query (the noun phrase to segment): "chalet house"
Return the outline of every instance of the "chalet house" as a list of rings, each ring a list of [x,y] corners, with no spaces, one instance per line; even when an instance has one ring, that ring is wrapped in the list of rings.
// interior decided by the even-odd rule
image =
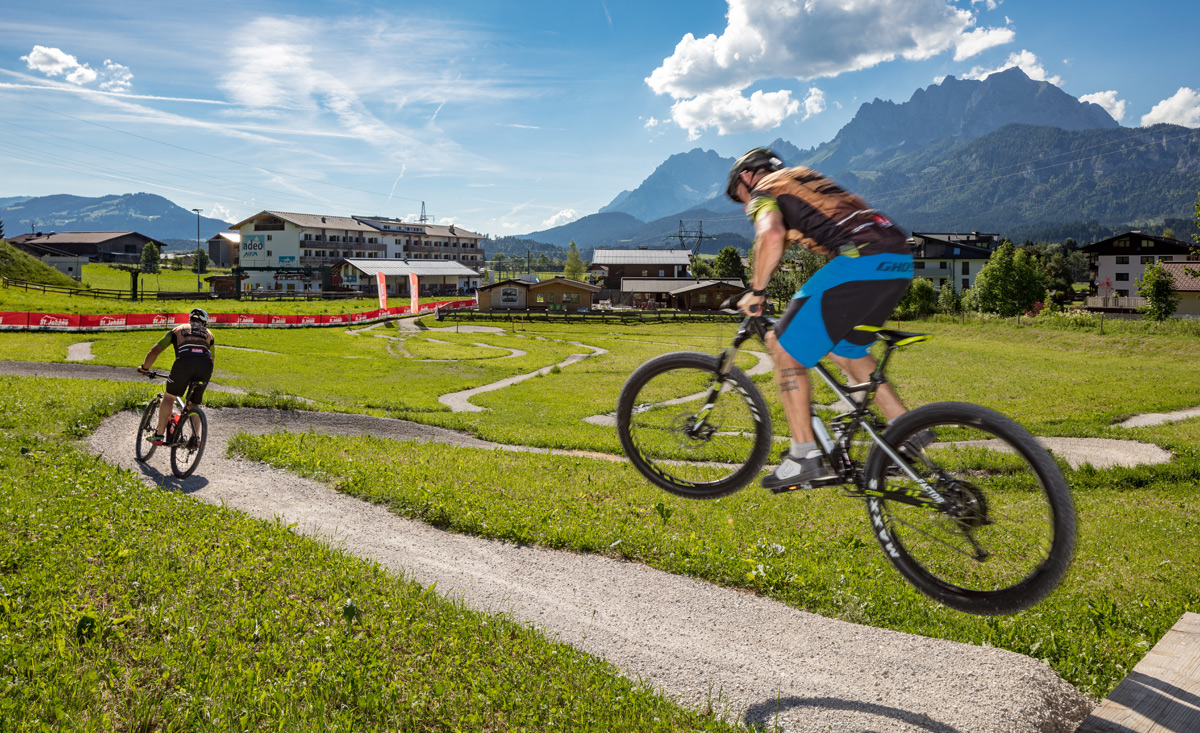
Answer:
[[[1143,275],[1147,267],[1158,262],[1169,262],[1188,259],[1194,248],[1191,244],[1180,240],[1150,235],[1137,231],[1132,231],[1080,248],[1088,255],[1091,263],[1092,283],[1098,297],[1110,301],[1114,298],[1128,298],[1137,296],[1137,282]],[[1088,307],[1094,306],[1089,297]],[[1122,307],[1118,303],[1108,307]]]
[[[165,246],[162,242],[138,233],[128,232],[58,232],[22,234],[8,239],[10,244],[25,249],[27,245],[45,247],[70,256],[85,257],[92,261],[103,262],[136,263],[140,261],[142,249],[147,242],[153,242],[160,250],[164,250]]]
[[[537,282],[511,279],[478,288],[478,310],[483,311],[508,310],[534,310],[580,312],[592,310],[593,296],[600,291],[599,287],[583,282],[558,276]]]
[[[672,307],[688,310],[716,310],[724,299],[745,289],[743,281],[736,278],[712,279],[700,279],[688,277],[672,278],[644,278],[626,277],[621,282],[621,300],[623,304],[641,308],[653,303],[653,307]]]
[[[938,289],[947,285],[959,292],[972,287],[978,274],[989,259],[998,239],[998,235],[975,232],[968,234],[919,233],[914,232],[910,240],[913,249],[914,263],[914,277],[921,277],[931,280]]]
[[[611,249],[597,249],[593,251],[592,267],[603,267],[605,274],[604,285],[610,289],[620,289],[622,279],[632,277],[649,278],[670,278],[687,277],[690,264],[690,249],[641,249],[633,250]]]

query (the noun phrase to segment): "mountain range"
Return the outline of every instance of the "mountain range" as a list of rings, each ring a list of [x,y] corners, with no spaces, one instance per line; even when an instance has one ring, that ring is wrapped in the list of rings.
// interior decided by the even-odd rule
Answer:
[[[1091,222],[1102,227],[1141,226],[1174,218],[1190,218],[1200,185],[1200,131],[1170,124],[1134,129],[1121,127],[1101,106],[1077,100],[1049,82],[1033,80],[1017,67],[976,81],[951,78],[917,91],[904,103],[877,100],[862,105],[852,120],[830,141],[806,150],[779,138],[768,145],[789,165],[808,165],[827,174],[912,231],[990,231],[1008,235],[1074,222]],[[727,173],[734,160],[699,148],[669,157],[635,189],[623,191],[598,213],[557,228],[522,235],[528,239],[563,245],[574,239],[578,246],[667,246],[665,239],[682,219],[693,230],[701,219],[705,233],[728,232],[749,239],[753,232],[738,208],[722,194]],[[647,223],[641,224],[614,216],[623,213]]]
[[[229,223],[222,220],[197,215],[160,196],[145,192],[98,197],[84,197],[62,194],[49,196],[0,198],[0,218],[7,236],[36,232],[73,231],[134,231],[163,242],[174,248],[193,248],[198,237],[202,243],[218,232],[228,230]]]

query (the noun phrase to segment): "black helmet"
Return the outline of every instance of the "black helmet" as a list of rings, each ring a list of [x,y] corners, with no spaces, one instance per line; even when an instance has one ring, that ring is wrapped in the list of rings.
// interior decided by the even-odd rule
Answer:
[[[749,171],[766,170],[770,172],[781,170],[783,166],[782,160],[772,151],[766,148],[755,148],[746,153],[735,162],[729,173],[726,192],[729,197],[736,201],[736,193],[742,172]]]
[[[189,320],[193,322],[198,322],[203,326],[207,327],[209,321],[209,317],[206,311],[198,307],[191,310]]]

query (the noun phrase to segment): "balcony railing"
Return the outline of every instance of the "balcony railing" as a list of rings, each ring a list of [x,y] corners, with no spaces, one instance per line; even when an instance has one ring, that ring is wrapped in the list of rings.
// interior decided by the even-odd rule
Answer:
[[[1146,299],[1142,297],[1120,297],[1090,296],[1086,298],[1086,308],[1135,309],[1146,305]]]

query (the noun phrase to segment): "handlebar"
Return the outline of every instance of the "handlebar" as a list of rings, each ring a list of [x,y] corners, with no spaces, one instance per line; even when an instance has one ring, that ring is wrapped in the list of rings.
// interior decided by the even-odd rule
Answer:
[[[152,369],[148,370],[138,367],[137,369],[138,373],[145,376],[149,379],[167,379],[170,375],[167,373],[159,372]]]

